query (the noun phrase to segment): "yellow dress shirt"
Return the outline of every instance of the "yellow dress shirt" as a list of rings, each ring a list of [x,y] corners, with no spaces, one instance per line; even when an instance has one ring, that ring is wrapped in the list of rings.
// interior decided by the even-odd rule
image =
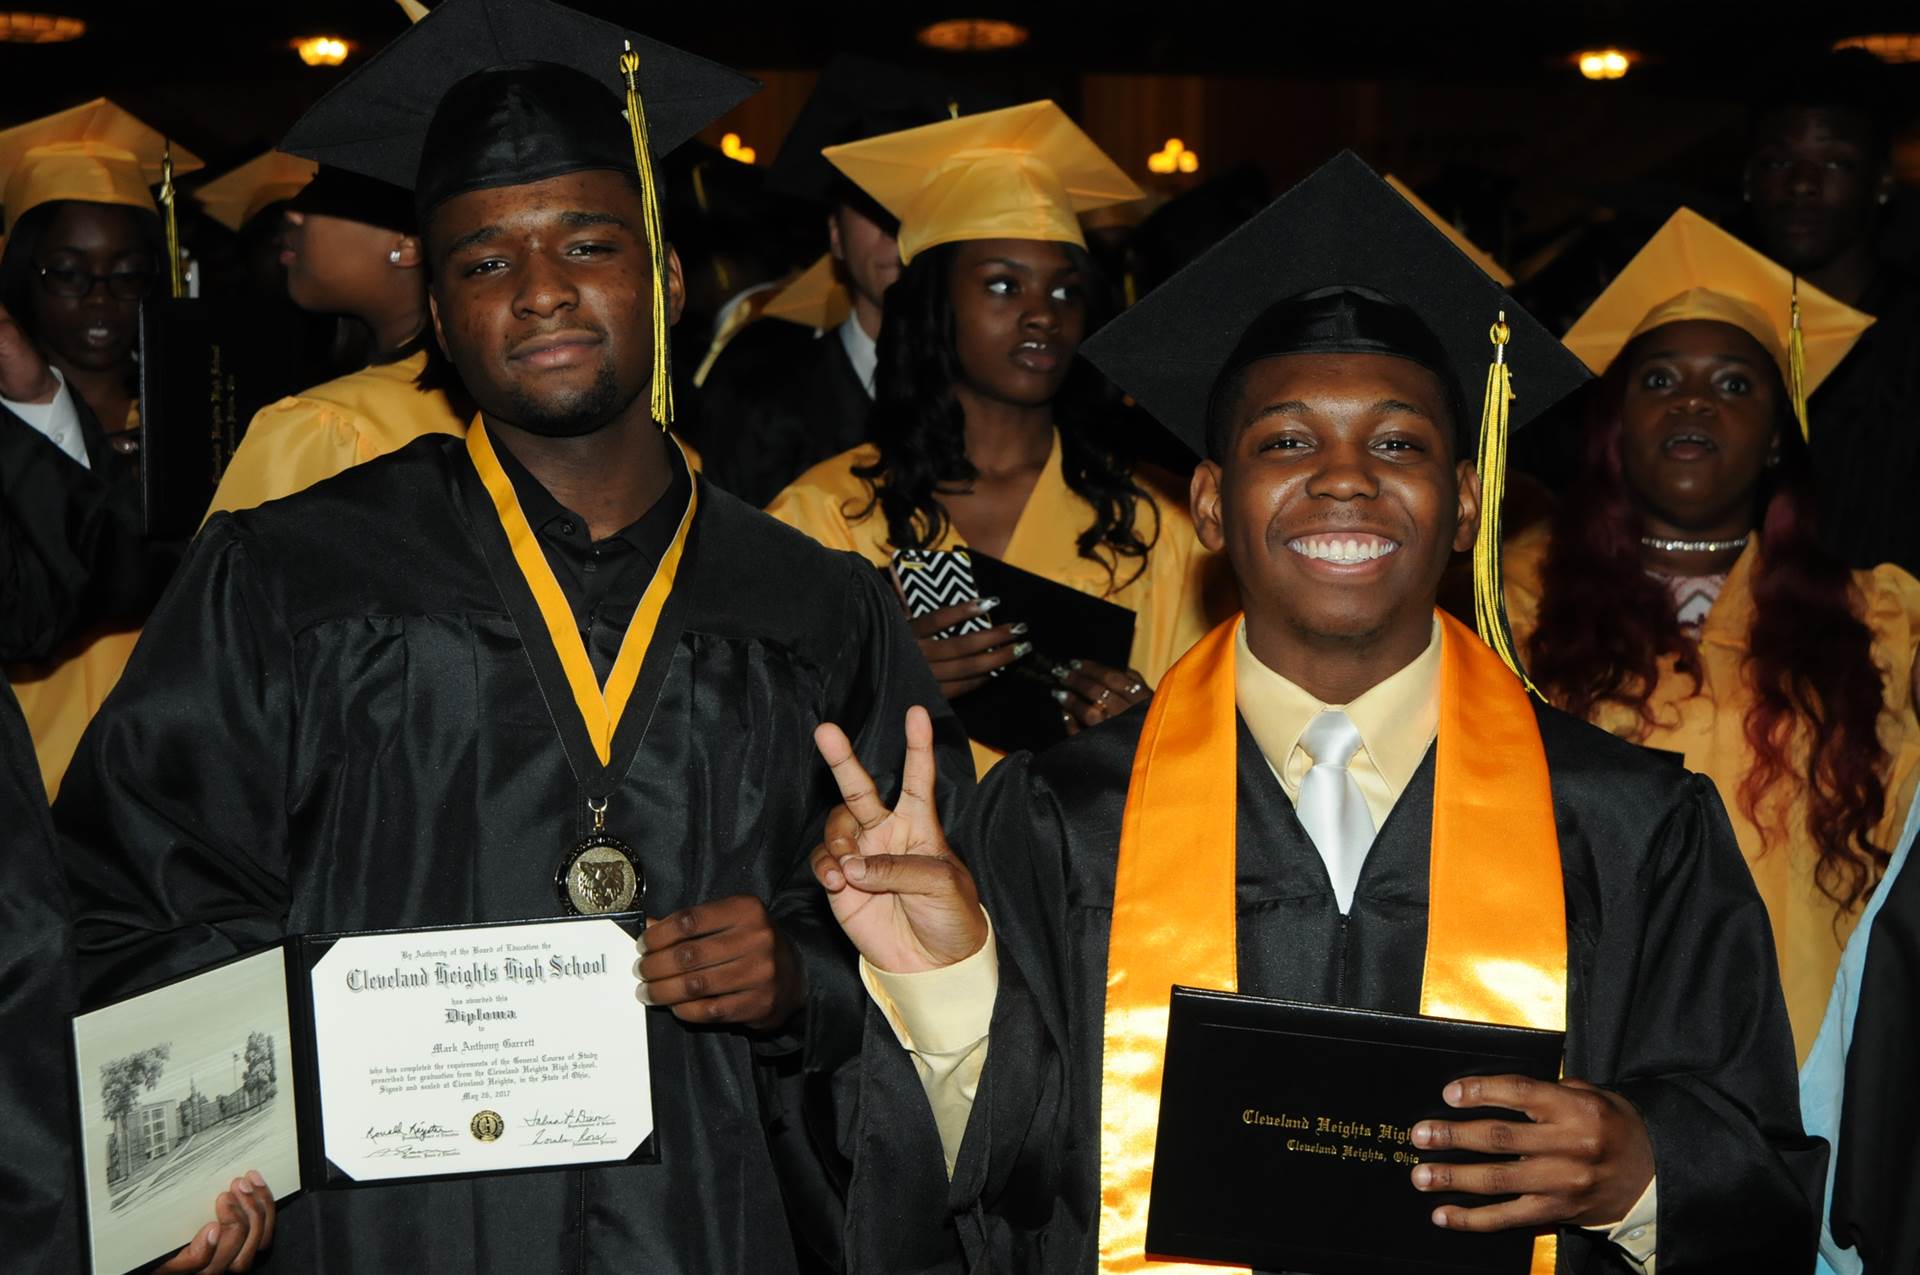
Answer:
[[[1345,705],[1327,705],[1263,664],[1249,651],[1243,623],[1236,635],[1236,700],[1242,717],[1290,802],[1297,802],[1300,785],[1314,761],[1298,744],[1308,725],[1325,709],[1343,709],[1358,731],[1363,744],[1347,767],[1366,802],[1376,830],[1381,827],[1435,739],[1438,721],[1438,691],[1441,651],[1438,620],[1434,621],[1428,646],[1411,662]]]

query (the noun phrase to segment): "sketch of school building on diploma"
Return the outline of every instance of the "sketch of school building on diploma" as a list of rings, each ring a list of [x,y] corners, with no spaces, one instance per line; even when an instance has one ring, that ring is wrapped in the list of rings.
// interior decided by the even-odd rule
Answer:
[[[259,1114],[273,1104],[279,1092],[275,1040],[269,1032],[250,1031],[243,1048],[206,1053],[189,1066],[172,1065],[172,1045],[162,1043],[106,1063],[100,1069],[102,1112],[109,1125],[106,1135],[106,1178],[112,1193],[112,1208],[118,1210],[166,1184],[168,1179],[210,1156],[225,1156],[241,1149],[252,1133]],[[232,1089],[207,1096],[201,1081],[232,1084]]]

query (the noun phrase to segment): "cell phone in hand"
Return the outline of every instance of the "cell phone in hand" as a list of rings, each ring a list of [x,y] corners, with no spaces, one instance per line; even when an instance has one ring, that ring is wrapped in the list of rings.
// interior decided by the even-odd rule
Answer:
[[[894,550],[891,559],[892,573],[911,618],[917,619],[946,608],[978,600],[980,596],[974,577],[971,557],[966,549],[942,550]],[[993,626],[988,614],[981,613],[934,635],[941,640],[983,631]]]

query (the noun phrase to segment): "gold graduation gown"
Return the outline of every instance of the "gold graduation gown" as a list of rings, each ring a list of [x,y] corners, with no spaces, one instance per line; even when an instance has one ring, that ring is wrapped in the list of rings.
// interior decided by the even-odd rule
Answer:
[[[1734,565],[1702,628],[1699,644],[1704,676],[1700,691],[1666,659],[1649,705],[1657,725],[1646,731],[1635,714],[1619,705],[1605,705],[1592,715],[1596,725],[1647,746],[1684,754],[1686,767],[1714,780],[1742,851],[1768,909],[1798,1056],[1804,1062],[1823,1020],[1843,946],[1859,918],[1859,910],[1843,911],[1819,889],[1813,873],[1819,857],[1807,827],[1806,793],[1802,784],[1777,784],[1762,802],[1757,822],[1740,797],[1740,785],[1753,764],[1744,724],[1755,697],[1743,674],[1755,606],[1751,584],[1759,546],[1751,542]],[[1920,772],[1920,729],[1911,688],[1920,631],[1920,580],[1889,564],[1853,573],[1860,613],[1872,635],[1872,657],[1884,678],[1879,734],[1890,758],[1886,806],[1873,834],[1874,844],[1891,851],[1902,829]],[[1549,528],[1540,525],[1517,537],[1504,551],[1506,600],[1515,635],[1524,650],[1537,624]],[[1803,729],[1796,742],[1796,768],[1803,774],[1807,743]]]
[[[269,405],[257,413],[230,462],[215,493],[210,512],[243,510],[298,492],[347,469],[393,451],[428,433],[464,435],[466,422],[455,413],[443,392],[424,392],[415,384],[427,361],[424,351],[394,362],[373,365]]]
[[[1136,618],[1130,665],[1152,685],[1199,638],[1238,607],[1227,564],[1199,543],[1188,510],[1186,485],[1165,471],[1143,465],[1134,476],[1150,498],[1153,513],[1140,519],[1144,536],[1159,532],[1142,571],[1133,559],[1120,560],[1116,573],[1123,586],[1115,590],[1105,563],[1081,557],[1075,541],[1094,519],[1092,507],[1068,487],[1063,476],[1060,442],[1056,432],[1047,460],[1001,557],[1011,565],[1133,610]],[[767,506],[767,512],[831,548],[859,553],[877,566],[888,566],[894,548],[877,507],[864,518],[853,518],[871,498],[866,482],[851,472],[878,459],[877,447],[864,444],[820,463],[804,473]],[[976,769],[982,775],[1004,754],[975,742],[973,747]],[[944,550],[966,547],[965,539],[950,522],[939,542],[928,547]]]

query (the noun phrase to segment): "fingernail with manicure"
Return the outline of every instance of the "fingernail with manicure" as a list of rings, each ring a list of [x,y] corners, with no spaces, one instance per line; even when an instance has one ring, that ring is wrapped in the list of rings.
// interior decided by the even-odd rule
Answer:
[[[1071,670],[1078,671],[1083,667],[1083,661],[1079,659],[1073,659],[1068,662],[1068,666]]]
[[[1065,689],[1055,688],[1050,691],[1051,695],[1056,702],[1064,705],[1068,699],[1068,693]]]
[[[1031,642],[1023,641],[1016,644],[1013,648],[1013,657],[1016,659],[1024,658],[1032,652],[1034,648]]]
[[[977,600],[974,605],[974,609],[978,612],[986,612],[998,607],[1000,603],[999,597],[985,597]]]
[[[1023,636],[1028,633],[1030,625],[1026,622],[1018,622],[1011,627],[1010,631],[1013,636]]]

